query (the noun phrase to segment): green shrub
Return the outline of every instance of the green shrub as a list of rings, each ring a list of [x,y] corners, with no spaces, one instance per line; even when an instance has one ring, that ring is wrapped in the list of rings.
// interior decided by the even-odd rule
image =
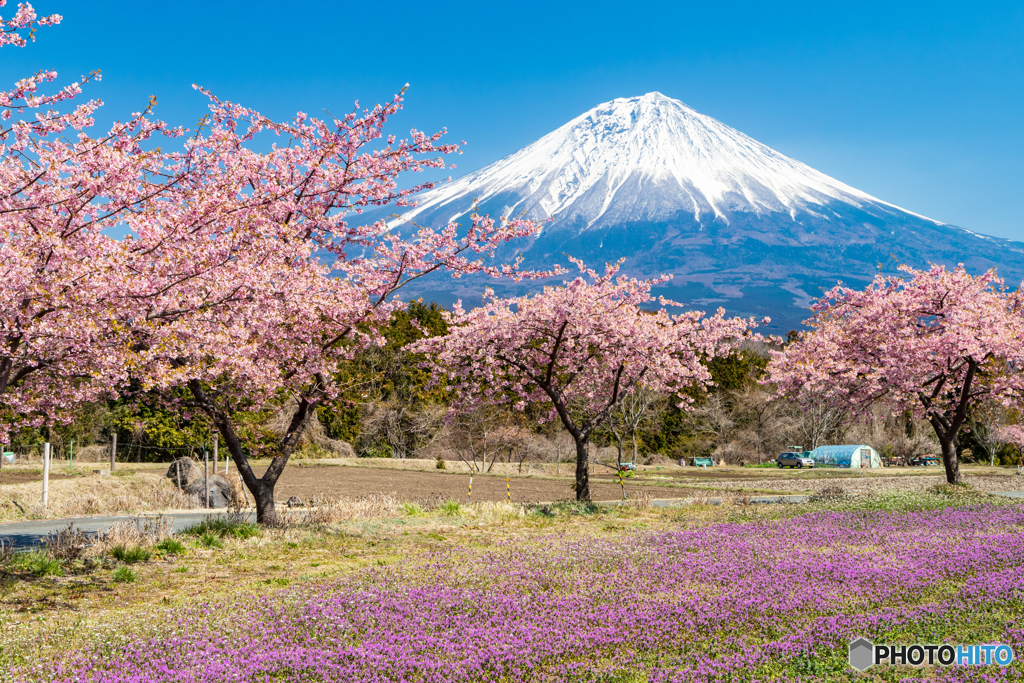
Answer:
[[[113,582],[118,583],[134,583],[137,579],[137,574],[134,570],[127,566],[121,566],[113,573],[112,578]]]
[[[388,442],[378,441],[364,446],[359,453],[359,457],[366,458],[390,458],[394,457],[394,451],[392,446]]]
[[[443,470],[447,469],[446,468],[446,462],[439,456],[436,461],[435,465],[436,469]]]
[[[156,546],[156,548],[166,554],[175,555],[184,553],[186,549],[184,544],[176,539],[169,538],[166,539]]]
[[[117,545],[112,548],[110,552],[111,556],[118,560],[127,564],[133,564],[138,562],[147,561],[151,558],[151,552],[138,546],[127,547],[123,545]]]

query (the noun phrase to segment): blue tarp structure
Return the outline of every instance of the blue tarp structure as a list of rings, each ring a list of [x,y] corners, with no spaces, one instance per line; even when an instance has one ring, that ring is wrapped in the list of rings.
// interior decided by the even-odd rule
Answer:
[[[855,468],[881,468],[882,464],[879,454],[872,448],[866,445],[832,445],[818,447],[809,454],[814,461],[816,466],[825,466]]]

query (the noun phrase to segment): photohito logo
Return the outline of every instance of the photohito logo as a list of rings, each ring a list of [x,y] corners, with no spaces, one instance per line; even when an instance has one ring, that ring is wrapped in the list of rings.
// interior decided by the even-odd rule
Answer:
[[[898,665],[983,666],[992,665],[1007,666],[1014,660],[1014,652],[1010,646],[1002,644],[949,644],[875,645],[865,638],[859,638],[849,644],[848,656],[850,666],[859,671],[863,671],[875,665]]]

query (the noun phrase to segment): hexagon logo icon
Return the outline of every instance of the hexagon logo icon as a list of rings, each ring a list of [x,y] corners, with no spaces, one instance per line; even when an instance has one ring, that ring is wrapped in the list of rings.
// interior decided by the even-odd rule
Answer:
[[[854,641],[849,644],[848,657],[850,666],[859,671],[863,671],[871,667],[874,663],[873,643],[865,638],[862,637]]]

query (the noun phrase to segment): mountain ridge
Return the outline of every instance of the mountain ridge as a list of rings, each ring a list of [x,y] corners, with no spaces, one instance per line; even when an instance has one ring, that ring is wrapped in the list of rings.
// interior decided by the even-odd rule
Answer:
[[[812,298],[841,279],[854,285],[870,280],[876,272],[893,272],[899,262],[921,267],[930,263],[965,264],[974,272],[995,265],[1014,287],[1024,276],[1024,244],[979,234],[914,213],[872,196],[813,169],[678,101],[656,93],[602,103],[511,155],[421,195],[416,206],[390,222],[394,226],[410,222],[437,226],[462,219],[473,210],[494,215],[519,215],[546,222],[540,236],[504,248],[501,258],[522,254],[527,265],[544,266],[572,255],[593,264],[625,258],[624,270],[632,275],[674,274],[673,283],[664,287],[696,305],[719,304],[734,314],[772,315],[775,329],[798,327]],[[436,298],[473,297],[483,285],[473,280],[444,284],[421,284],[417,293]],[[520,293],[529,286],[498,286],[499,292]]]

